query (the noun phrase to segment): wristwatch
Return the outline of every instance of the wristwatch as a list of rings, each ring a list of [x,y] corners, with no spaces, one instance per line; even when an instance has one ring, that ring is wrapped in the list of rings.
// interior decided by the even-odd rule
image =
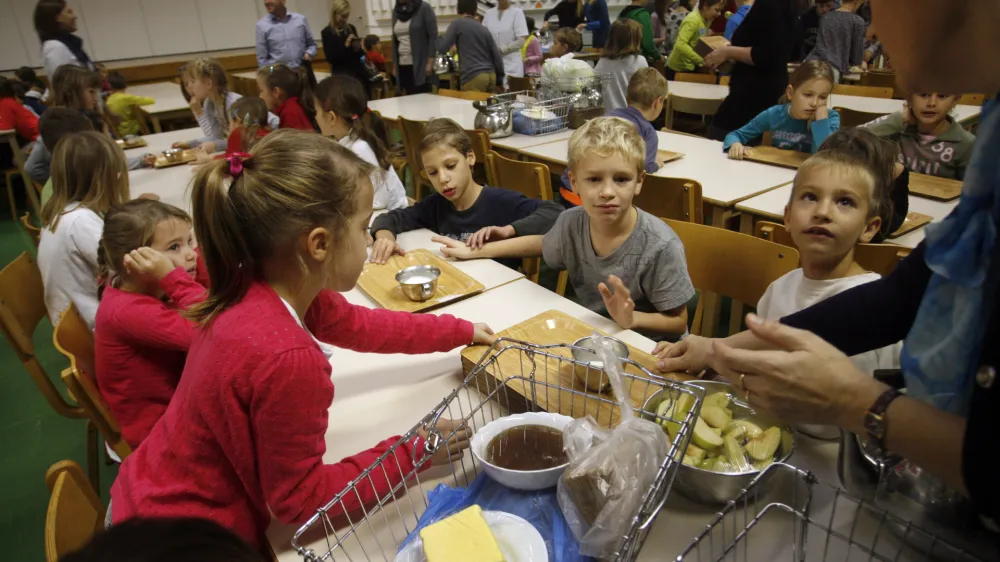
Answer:
[[[884,441],[887,425],[885,418],[885,413],[890,404],[902,394],[899,389],[891,388],[881,394],[867,411],[864,420],[864,427],[867,433],[867,444],[869,451],[879,456],[883,456],[887,451]]]

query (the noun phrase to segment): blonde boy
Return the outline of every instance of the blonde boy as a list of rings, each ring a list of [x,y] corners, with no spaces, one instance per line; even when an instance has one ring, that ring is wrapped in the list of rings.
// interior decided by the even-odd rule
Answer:
[[[477,249],[453,240],[434,238],[444,244],[443,254],[459,259],[542,256],[550,267],[567,270],[576,295],[582,305],[612,319],[622,328],[633,329],[656,339],[677,339],[687,331],[687,303],[695,293],[688,274],[683,245],[675,233],[661,220],[633,206],[633,199],[641,190],[646,164],[645,145],[634,124],[616,117],[601,117],[588,122],[573,134],[569,143],[569,175],[574,192],[581,198],[582,205],[562,213],[551,230],[545,236],[528,236],[486,244]]]

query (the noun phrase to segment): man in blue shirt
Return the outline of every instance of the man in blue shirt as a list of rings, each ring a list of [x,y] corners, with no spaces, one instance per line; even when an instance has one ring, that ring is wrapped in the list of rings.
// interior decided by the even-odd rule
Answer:
[[[726,40],[731,41],[734,33],[746,16],[752,7],[754,0],[742,0],[742,4],[737,11],[730,16],[727,22],[724,34]]]
[[[306,19],[302,14],[289,12],[285,5],[285,0],[265,0],[264,4],[268,14],[256,23],[256,57],[260,67],[282,62],[295,70],[306,61],[310,61],[317,55],[317,47]]]

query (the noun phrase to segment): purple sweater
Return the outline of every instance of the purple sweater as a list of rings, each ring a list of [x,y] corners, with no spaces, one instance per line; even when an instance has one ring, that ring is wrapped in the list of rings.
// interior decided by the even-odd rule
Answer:
[[[656,172],[659,168],[657,162],[658,140],[657,133],[651,122],[644,117],[636,108],[630,107],[621,108],[610,111],[605,115],[611,117],[618,117],[635,124],[645,143],[646,151],[646,162],[645,171],[648,173]],[[561,181],[563,186],[568,190],[572,189],[567,170],[562,176]]]

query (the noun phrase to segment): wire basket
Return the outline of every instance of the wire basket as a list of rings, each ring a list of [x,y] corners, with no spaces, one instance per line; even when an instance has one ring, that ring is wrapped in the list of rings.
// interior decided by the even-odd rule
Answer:
[[[494,95],[488,100],[489,105],[498,104],[503,104],[510,107],[513,121],[513,128],[516,133],[534,136],[554,133],[567,128],[570,109],[570,97],[565,95],[558,97],[543,97],[538,92],[530,90],[524,90]]]
[[[473,433],[490,422],[511,413],[529,411],[550,411],[576,418],[592,415],[603,427],[614,427],[620,416],[620,406],[607,395],[584,392],[582,383],[574,383],[574,370],[586,382],[599,380],[603,371],[569,357],[574,346],[563,344],[541,346],[501,337],[469,372],[463,383],[332,500],[308,520],[293,536],[292,547],[308,562],[343,560],[393,560],[404,539],[414,530],[421,515],[428,508],[427,493],[439,484],[465,488],[484,470],[470,451],[448,467],[436,467],[425,472],[434,453],[452,435],[444,435],[433,427],[439,418],[461,420]],[[658,377],[631,360],[624,359],[624,381],[635,404],[645,404],[647,398],[658,395],[674,401],[684,394],[694,397],[695,405],[679,425],[679,429],[655,478],[611,561],[635,561],[653,520],[664,505],[678,469],[680,453],[686,448],[703,396],[700,389]],[[423,449],[412,451],[413,469],[403,475],[398,457],[422,430],[429,434]],[[665,419],[637,406],[635,415],[661,422]],[[371,492],[378,482],[386,491],[373,497]]]
[[[835,487],[819,481],[813,474],[786,464],[775,463],[759,475],[735,500],[731,501],[677,558],[676,562],[789,560],[802,561],[924,561],[985,562],[905,520]],[[758,490],[757,482],[769,476],[781,480],[771,498]]]

